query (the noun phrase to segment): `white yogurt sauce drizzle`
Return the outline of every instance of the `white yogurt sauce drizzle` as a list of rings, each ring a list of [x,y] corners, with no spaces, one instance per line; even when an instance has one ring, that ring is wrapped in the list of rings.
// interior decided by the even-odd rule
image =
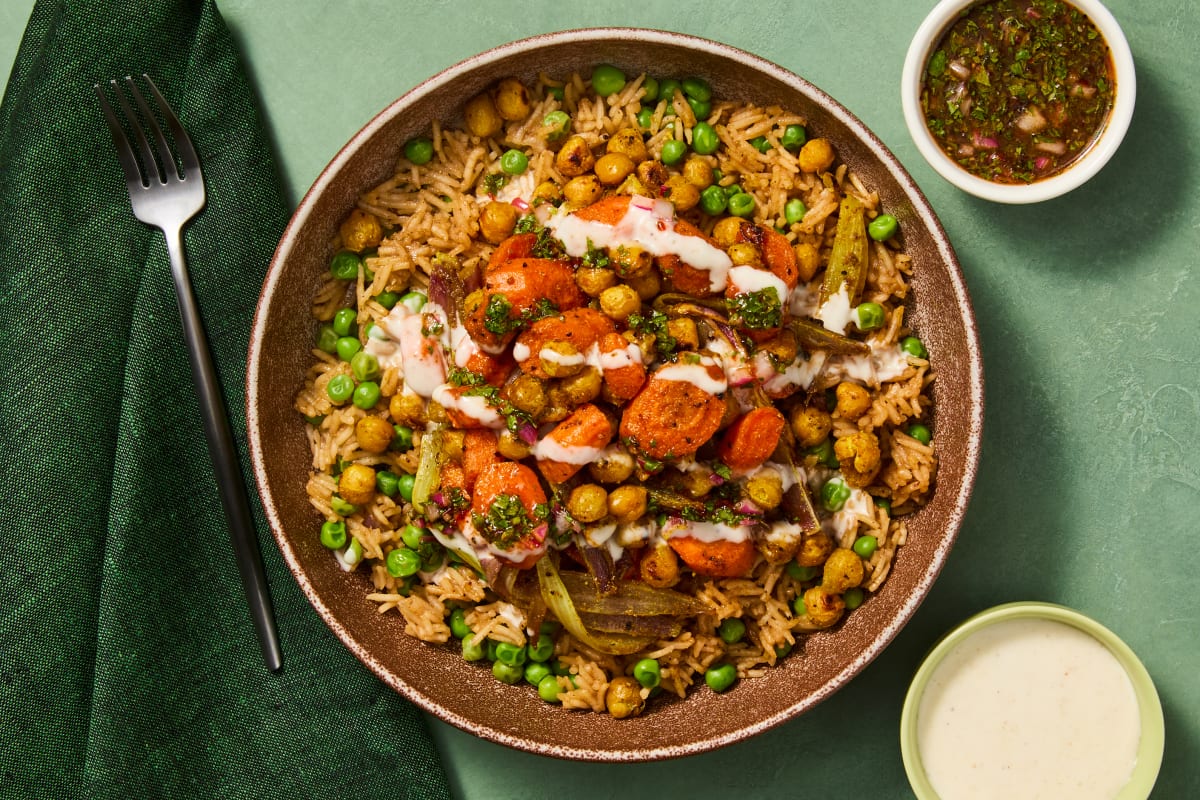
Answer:
[[[843,283],[838,292],[831,296],[821,305],[814,315],[816,319],[820,320],[827,330],[844,335],[847,328],[854,321],[854,308],[851,304],[848,287]]]

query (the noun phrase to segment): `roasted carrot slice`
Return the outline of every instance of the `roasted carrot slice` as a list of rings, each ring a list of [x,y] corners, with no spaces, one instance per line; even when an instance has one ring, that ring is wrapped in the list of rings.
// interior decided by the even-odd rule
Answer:
[[[542,367],[539,354],[544,346],[552,341],[567,342],[574,346],[583,355],[598,341],[609,334],[615,334],[615,326],[611,318],[593,309],[585,307],[570,310],[558,315],[543,318],[532,323],[529,328],[518,336],[517,344],[528,348],[529,356],[520,362],[521,370],[542,379],[551,378]]]
[[[718,449],[719,458],[733,469],[749,470],[757,467],[767,460],[776,449],[786,421],[782,413],[773,406],[752,409],[734,421],[725,432]]]
[[[462,366],[465,369],[483,376],[486,382],[494,386],[501,386],[516,366],[508,350],[494,355],[478,349],[470,355]]]
[[[466,430],[488,428],[490,420],[484,417],[494,417],[496,412],[483,397],[474,397],[466,396],[472,387],[446,385],[437,389],[434,393],[434,400],[443,406],[447,418],[453,427]]]
[[[510,260],[532,256],[532,251],[537,239],[537,235],[533,233],[526,233],[511,236],[501,242],[492,253],[486,268],[486,272],[490,272]]]
[[[574,463],[546,458],[539,458],[537,462],[538,469],[550,483],[563,483],[577,473],[586,463],[588,453],[605,447],[611,440],[615,432],[613,424],[600,408],[588,402],[578,407],[546,436],[553,446],[561,447],[578,454],[580,463]]]
[[[443,465],[440,471],[440,487],[444,490],[452,488],[457,488],[469,491],[465,476],[465,472],[461,465],[453,463],[448,463]]]
[[[669,537],[668,544],[695,574],[707,577],[720,578],[739,577],[748,574],[756,559],[756,549],[752,540],[748,539],[738,542],[725,540],[703,541],[687,535],[680,536]]]
[[[495,500],[502,495],[515,495],[529,514],[533,514],[537,505],[546,503],[546,495],[533,470],[518,462],[508,461],[502,461],[484,466],[476,478],[472,494],[472,513],[486,515]]]
[[[504,459],[499,454],[497,448],[497,436],[494,431],[487,429],[475,429],[465,431],[464,438],[462,468],[464,474],[465,488],[468,492],[472,491],[479,475],[484,469],[493,464],[501,463]]]
[[[539,300],[550,300],[560,312],[583,306],[587,299],[575,283],[573,270],[567,262],[552,259],[532,258],[519,258],[507,261],[485,277],[485,288],[488,294],[501,293],[512,306],[512,316],[518,315],[534,308]]]
[[[680,458],[693,455],[717,431],[726,408],[723,400],[688,381],[672,380],[651,376],[649,381],[625,409],[620,426],[621,438],[628,438],[639,452],[654,459]],[[713,365],[708,369],[715,379],[721,367]]]
[[[627,195],[612,195],[584,208],[575,211],[574,215],[582,220],[598,222],[609,225],[616,225],[627,212],[631,197]]]
[[[607,397],[617,401],[627,401],[636,396],[646,382],[646,369],[640,361],[635,361],[630,353],[631,347],[630,342],[616,332],[605,335],[600,341],[601,365],[603,379],[607,388]]]
[[[796,287],[799,277],[799,268],[795,253],[791,244],[784,236],[773,230],[744,221],[739,228],[737,238],[739,242],[754,244],[762,252],[764,265],[787,285],[789,291]]]

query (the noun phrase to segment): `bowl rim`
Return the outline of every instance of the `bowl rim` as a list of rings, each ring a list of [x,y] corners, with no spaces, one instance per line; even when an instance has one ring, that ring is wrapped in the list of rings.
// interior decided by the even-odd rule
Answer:
[[[920,153],[935,171],[956,187],[978,197],[999,203],[1016,204],[1034,203],[1055,198],[1080,186],[1100,171],[1117,151],[1129,127],[1136,100],[1136,70],[1129,44],[1120,25],[1110,11],[1098,0],[1062,0],[1088,15],[1108,43],[1116,77],[1116,89],[1113,107],[1104,128],[1080,158],[1063,171],[1049,178],[1028,184],[1000,184],[980,178],[966,171],[943,152],[926,127],[920,101],[921,75],[931,52],[956,16],[968,8],[991,0],[941,0],[925,18],[914,35],[906,55],[902,71],[900,90],[904,118],[910,134]]]
[[[929,779],[920,757],[917,730],[920,703],[932,675],[950,653],[970,637],[998,623],[1020,619],[1038,619],[1062,623],[1088,634],[1105,646],[1121,665],[1133,686],[1138,705],[1141,730],[1135,766],[1128,781],[1115,800],[1145,800],[1153,788],[1160,770],[1165,741],[1165,727],[1161,702],[1150,674],[1136,654],[1119,636],[1099,622],[1077,610],[1058,604],[1039,601],[1016,601],[991,607],[964,620],[941,637],[924,657],[910,684],[903,703],[900,726],[901,754],[906,774],[918,800],[940,800]]]
[[[880,654],[915,614],[947,559],[961,528],[978,471],[984,415],[984,377],[977,322],[963,272],[945,231],[928,200],[901,163],[872,130],[834,98],[800,76],[768,60],[724,43],[682,33],[649,28],[598,27],[562,30],[511,41],[465,59],[425,79],[393,101],[358,130],[325,167],[299,203],[280,240],[265,277],[251,332],[246,381],[246,402],[249,449],[264,512],[287,565],[315,610],[346,647],[387,685],[432,715],[465,731],[494,742],[536,754],[590,761],[645,761],[679,757],[714,750],[761,733],[806,712],[836,692]],[[480,723],[460,714],[413,688],[361,645],[317,593],[285,533],[279,509],[269,487],[258,409],[264,374],[262,359],[269,306],[280,287],[282,266],[291,256],[296,241],[295,232],[307,223],[319,198],[358,149],[411,105],[471,71],[523,51],[562,44],[613,40],[699,49],[760,72],[821,104],[823,110],[854,133],[910,200],[917,219],[931,234],[939,260],[944,264],[966,336],[966,392],[972,400],[966,423],[966,442],[961,484],[949,502],[943,537],[924,570],[913,593],[906,597],[888,624],[846,667],[807,697],[735,731],[718,735],[700,733],[688,743],[632,751],[562,746],[536,741]]]

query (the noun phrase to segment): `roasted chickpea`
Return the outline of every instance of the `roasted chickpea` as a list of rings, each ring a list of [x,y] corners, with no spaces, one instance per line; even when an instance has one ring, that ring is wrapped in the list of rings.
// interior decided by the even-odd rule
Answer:
[[[659,190],[670,177],[670,173],[665,165],[656,160],[646,160],[637,165],[636,174],[639,180],[656,196]]]
[[[359,420],[355,426],[355,432],[358,444],[361,449],[371,453],[381,453],[386,451],[390,446],[395,434],[395,430],[391,424],[381,417],[368,416]]]
[[[828,170],[834,161],[834,154],[832,146],[828,140],[823,138],[808,140],[802,147],[798,157],[800,169],[805,172],[816,173]]]
[[[804,594],[803,599],[809,621],[814,628],[826,628],[831,626],[839,620],[845,608],[845,604],[840,594],[830,592],[820,586],[816,586],[807,590]]]
[[[633,485],[623,485],[610,492],[607,499],[608,512],[620,522],[626,523],[638,520],[646,513],[648,493],[644,487]]]
[[[593,479],[602,483],[613,484],[620,483],[628,479],[632,475],[634,468],[634,462],[632,457],[625,449],[618,447],[614,447],[605,450],[598,458],[589,465],[588,471]]]
[[[507,429],[500,432],[497,438],[497,451],[506,458],[516,462],[530,456],[531,448],[518,436]]]
[[[614,320],[623,321],[633,314],[638,312],[641,307],[641,300],[636,290],[627,285],[617,285],[603,291],[599,297],[601,311]]]
[[[421,397],[415,394],[394,394],[389,401],[389,414],[395,423],[412,427],[421,423],[424,411],[424,402]]]
[[[714,227],[712,231],[712,235],[715,241],[723,248],[727,248],[738,242],[739,234],[742,222],[738,217],[730,216],[721,219]]]
[[[609,684],[605,697],[605,705],[611,716],[617,719],[622,719],[637,716],[644,710],[645,702],[641,694],[641,685],[636,679],[630,676],[622,676],[615,678]]]
[[[866,431],[860,431],[848,436],[838,438],[834,444],[834,454],[838,459],[847,484],[854,488],[865,488],[873,481],[881,466],[881,452],[878,439],[874,433]]]
[[[702,158],[693,156],[686,161],[682,169],[682,175],[687,181],[702,190],[713,184],[713,170],[710,164]]]
[[[797,406],[792,411],[790,417],[791,427],[799,445],[803,447],[815,447],[825,440],[832,429],[832,419],[828,412],[810,406]]]
[[[805,535],[795,559],[800,566],[812,567],[822,565],[834,548],[834,544],[831,538],[820,529],[812,533]]]
[[[532,107],[532,101],[528,90],[517,78],[505,78],[496,87],[493,94],[493,100],[499,116],[506,121],[514,121],[523,119],[529,115]]]
[[[567,501],[567,510],[578,521],[586,524],[597,522],[605,517],[608,512],[607,502],[608,494],[605,489],[597,484],[582,484],[572,490]]]
[[[359,506],[365,505],[373,499],[375,492],[375,470],[368,466],[359,464],[351,464],[342,471],[338,483],[338,493],[346,502]]]
[[[444,407],[440,404],[431,400],[426,408],[426,417],[428,421],[437,424],[444,424],[448,422],[448,417]]]
[[[539,353],[539,363],[543,371],[551,378],[564,378],[578,374],[584,367],[584,360],[576,347],[568,341],[555,341],[546,342]]]
[[[631,174],[615,189],[615,193],[620,195],[641,196],[645,196],[656,193],[657,191],[652,192],[646,188],[636,175]]]
[[[634,291],[640,300],[645,302],[651,300],[658,295],[661,289],[661,278],[657,269],[652,269],[642,275],[630,277],[626,282]]]
[[[705,468],[696,468],[682,474],[677,478],[679,487],[682,493],[693,499],[699,499],[705,497],[714,487],[711,477],[713,473]]]
[[[538,205],[539,201],[556,204],[562,200],[563,196],[561,188],[555,183],[551,181],[543,181],[537,185],[533,193],[532,199],[534,205]]]
[[[498,244],[511,235],[518,219],[518,211],[512,204],[495,201],[490,201],[483,209],[480,214],[480,232],[487,241],[494,244]]]
[[[763,266],[761,254],[758,247],[749,243],[736,243],[727,247],[727,253],[734,266],[750,266],[760,268]]]
[[[837,400],[835,411],[843,419],[856,420],[863,416],[871,407],[871,400],[869,392],[863,386],[847,381],[842,381],[836,388],[835,392]]]
[[[820,254],[818,249],[810,243],[799,243],[793,247],[796,258],[800,281],[807,282],[811,280],[820,267]]]
[[[608,255],[615,272],[622,278],[640,277],[648,273],[653,267],[653,255],[637,245],[619,245],[608,249]]]
[[[608,186],[614,186],[620,183],[634,171],[635,166],[633,161],[626,155],[622,153],[609,153],[596,160],[594,167],[594,172],[601,184]]]
[[[795,360],[799,351],[799,346],[795,335],[791,330],[784,328],[776,335],[758,346],[758,350],[765,352],[781,362],[789,363]]]
[[[639,164],[647,160],[648,154],[644,141],[640,132],[632,128],[623,128],[614,133],[606,145],[606,152],[610,154],[618,153],[626,156],[635,164]]]
[[[343,245],[346,249],[357,253],[378,246],[382,238],[382,230],[379,220],[373,215],[368,212],[355,208],[341,225],[339,230]]]
[[[562,191],[566,201],[574,206],[585,207],[599,200],[603,194],[603,187],[596,175],[590,173],[572,178],[565,184]]]
[[[591,171],[596,161],[587,142],[582,136],[573,136],[565,141],[555,158],[555,167],[563,175],[567,177],[575,177]]]
[[[613,270],[605,268],[597,268],[581,267],[575,271],[575,279],[580,290],[590,297],[599,297],[605,290],[617,285],[617,276]]]
[[[695,350],[699,348],[699,336],[697,326],[693,319],[686,317],[671,318],[667,324],[668,333],[676,340],[678,348]]]
[[[548,401],[546,387],[543,381],[532,375],[523,372],[505,385],[501,391],[502,395],[516,408],[532,416],[537,417],[544,411]]]
[[[661,191],[662,196],[671,201],[677,212],[683,212],[692,209],[699,203],[700,193],[698,188],[681,175],[676,175],[668,179]]]
[[[540,414],[534,416],[539,423],[549,423],[558,422],[566,418],[570,413],[573,406],[567,393],[560,386],[553,386],[547,390],[547,402]]]
[[[749,478],[746,484],[746,493],[750,500],[765,511],[769,511],[778,507],[782,501],[783,492],[781,475],[776,471],[771,469],[762,469]]]
[[[677,556],[667,543],[659,542],[649,548],[640,561],[639,570],[640,576],[643,582],[654,588],[668,588],[674,586],[680,580],[680,570]]]
[[[470,134],[482,138],[492,137],[502,129],[503,122],[491,98],[485,93],[474,97],[466,103],[464,111],[466,126]]]
[[[842,548],[836,548],[824,564],[821,586],[827,591],[840,594],[851,588],[859,586],[864,579],[865,571],[862,559],[850,549]]]
[[[560,386],[571,406],[578,406],[592,401],[600,394],[602,387],[602,378],[600,370],[592,366],[587,366],[576,375],[563,379]]]

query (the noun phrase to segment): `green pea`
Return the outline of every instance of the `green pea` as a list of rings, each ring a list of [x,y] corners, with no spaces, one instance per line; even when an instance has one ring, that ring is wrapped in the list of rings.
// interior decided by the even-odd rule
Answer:
[[[740,618],[732,617],[722,621],[718,628],[718,636],[727,644],[733,644],[739,641],[745,636],[746,630],[746,625]]]
[[[571,126],[571,118],[566,112],[559,110],[555,110],[550,112],[543,117],[543,128],[546,132],[546,137],[549,142],[554,142],[564,138],[570,130]]]
[[[671,78],[660,81],[658,97],[659,100],[666,100],[669,109],[673,100],[675,92],[682,89],[680,81],[676,79]]]
[[[338,495],[331,496],[331,509],[337,514],[343,517],[349,516],[357,512],[358,507],[346,501]]]
[[[898,226],[896,218],[889,214],[881,214],[869,223],[868,228],[868,232],[871,238],[880,242],[888,240],[896,233]]]
[[[524,666],[523,674],[526,682],[536,687],[545,677],[552,676],[552,672],[549,666],[543,663],[535,662],[530,662]]]
[[[327,395],[332,402],[339,405],[344,403],[351,398],[355,388],[354,380],[349,375],[339,374],[330,379],[326,386]]]
[[[705,681],[709,688],[718,693],[724,692],[732,686],[737,680],[737,674],[736,667],[732,664],[727,663],[717,666],[710,667],[705,673]]]
[[[698,100],[689,96],[685,98],[697,120],[706,120],[711,114],[712,110],[712,106],[711,102]]]
[[[787,656],[792,651],[793,647],[792,643],[788,642],[784,642],[775,646],[774,649],[777,659],[781,659]]]
[[[496,659],[496,649],[499,643],[494,640],[488,638],[486,641],[486,656],[488,660],[494,662]]]
[[[522,151],[514,149],[508,149],[502,156],[500,162],[502,170],[506,173],[512,175],[519,175],[525,172],[528,166],[528,157]]]
[[[806,141],[806,131],[804,127],[796,124],[786,126],[780,140],[784,148],[790,151],[795,151],[800,149]]]
[[[884,509],[890,516],[892,507],[890,499],[882,497],[876,497],[874,500],[874,504],[878,507]]]
[[[608,64],[600,64],[593,70],[591,78],[592,88],[599,97],[606,97],[622,90],[626,83],[626,76],[620,69]]]
[[[927,350],[919,338],[912,336],[908,336],[901,340],[900,345],[903,351],[918,358],[927,359],[929,354]]]
[[[357,323],[357,312],[354,308],[345,307],[338,310],[334,315],[332,325],[336,333],[341,337],[347,336],[356,329]]]
[[[465,611],[461,608],[455,608],[451,613],[449,622],[449,626],[452,634],[455,638],[463,639],[471,635],[472,631],[465,619]]]
[[[343,336],[337,339],[335,347],[338,357],[345,361],[351,361],[355,354],[361,350],[362,345],[358,338],[351,336]]]
[[[692,146],[696,153],[703,155],[710,155],[714,153],[719,149],[720,143],[719,137],[713,126],[706,122],[698,122],[694,127],[692,132],[693,136]]]
[[[399,476],[392,472],[386,470],[382,470],[376,473],[376,489],[388,497],[394,497],[398,490],[398,486]]]
[[[420,571],[421,562],[419,554],[413,550],[406,547],[399,547],[388,552],[385,561],[387,572],[394,577],[407,577],[415,574]]]
[[[652,125],[653,119],[653,111],[651,108],[643,106],[636,115],[636,119],[640,129],[643,131],[648,131]]]
[[[353,355],[350,362],[352,372],[358,381],[374,381],[379,379],[381,371],[378,359],[375,355],[361,350]]]
[[[394,436],[390,448],[399,452],[406,452],[412,449],[414,442],[414,433],[411,427],[399,425],[394,425]]]
[[[404,156],[412,163],[419,166],[427,163],[433,158],[434,152],[433,142],[429,138],[423,137],[416,137],[408,141],[404,146]]]
[[[770,148],[770,143],[765,136],[759,136],[749,141],[750,145],[760,152],[765,154]]]
[[[523,668],[519,665],[514,665],[498,660],[492,664],[492,672],[494,677],[501,682],[509,685],[513,685],[517,683],[523,678],[524,672]]]
[[[339,520],[337,521],[327,521],[322,524],[320,531],[320,540],[323,546],[330,549],[339,549],[345,546],[347,537],[346,526],[344,521]]]
[[[633,670],[633,677],[645,688],[652,689],[660,685],[661,681],[661,668],[659,662],[655,659],[649,658],[645,658],[636,663]]]
[[[753,215],[755,208],[755,199],[749,194],[743,192],[732,196],[728,200],[728,210],[731,215],[744,218],[748,218]]]
[[[828,438],[821,443],[809,449],[808,453],[815,456],[818,462],[830,467],[835,468],[839,466],[833,446],[832,440]]]
[[[792,608],[794,615],[798,617],[807,615],[808,612],[802,595],[797,595],[792,602]]]
[[[427,301],[427,296],[422,292],[412,291],[405,294],[398,301],[413,313],[419,313]]]
[[[811,580],[816,577],[819,572],[819,568],[814,566],[803,566],[794,561],[789,561],[785,569],[788,575],[798,582],[806,582]]]
[[[662,162],[667,165],[674,165],[678,163],[683,159],[687,152],[687,144],[681,140],[671,139],[663,144],[661,155]]]
[[[373,322],[369,322],[364,329],[364,333],[367,339],[373,339],[381,341],[388,341],[388,337],[382,328],[382,327]]]
[[[410,524],[404,527],[401,531],[401,538],[405,545],[410,548],[415,550],[420,546],[425,535],[424,531],[420,527]]]
[[[726,210],[728,200],[722,188],[715,184],[704,189],[700,195],[700,207],[707,215],[714,216],[721,214]]]
[[[400,296],[398,293],[390,291],[385,291],[376,296],[375,300],[386,309],[391,310],[396,305],[399,300]]]
[[[821,502],[825,509],[831,512],[836,512],[841,510],[851,495],[851,490],[841,477],[835,477],[825,483],[821,490]]]
[[[497,660],[504,663],[516,666],[522,665],[526,662],[527,656],[527,652],[525,647],[503,642],[497,643],[496,652]]]
[[[865,596],[863,590],[858,587],[854,587],[847,590],[843,595],[843,601],[847,610],[853,610],[862,605]]]
[[[555,646],[553,634],[543,632],[539,634],[536,642],[528,646],[528,656],[531,661],[538,662],[548,662],[553,655]]]
[[[878,541],[876,537],[872,535],[864,535],[856,538],[852,546],[853,551],[862,559],[868,559],[876,552],[878,545]]]
[[[907,432],[908,435],[926,445],[930,445],[932,438],[932,433],[928,427],[919,423],[914,423],[908,427]]]
[[[565,96],[565,92],[563,87],[550,87],[546,90],[548,95],[560,101],[564,100]]]
[[[332,325],[326,324],[322,324],[318,330],[316,341],[317,348],[327,353],[335,353],[338,336]]]
[[[314,427],[320,427],[327,415],[319,415],[313,416],[305,415],[306,422]]]
[[[402,498],[407,502],[411,502],[415,478],[412,474],[402,474],[399,479],[399,492]]]
[[[546,702],[553,703],[559,701],[559,695],[561,688],[555,675],[551,674],[542,678],[537,685],[537,689],[539,697]]]
[[[555,661],[551,662],[552,669],[555,675],[560,676],[570,676],[570,669],[566,664],[561,661],[556,659]],[[575,683],[575,679],[571,675],[573,684]]]
[[[441,567],[445,560],[445,552],[440,546],[434,545],[430,545],[429,550],[421,559],[421,570],[425,572],[432,572]]]
[[[659,98],[660,86],[659,81],[652,77],[647,77],[643,83],[643,92],[642,103],[652,104]]]
[[[710,84],[702,78],[696,77],[687,77],[681,83],[682,90],[687,97],[706,102],[710,101],[712,97],[712,90]]]
[[[464,659],[469,662],[482,661],[486,656],[485,646],[481,643],[472,643],[472,637],[468,636],[462,640],[462,655]]]
[[[362,262],[358,255],[348,250],[342,250],[335,254],[331,260],[330,271],[334,278],[342,280],[352,280],[357,277],[359,268]]]
[[[880,304],[873,302],[866,302],[858,305],[855,310],[855,323],[859,330],[866,331],[878,329],[883,325],[885,317],[884,310]]]
[[[801,221],[807,212],[807,208],[802,200],[798,198],[793,198],[785,204],[784,214],[786,223],[789,225],[795,224]]]
[[[353,394],[353,404],[357,407],[364,410],[370,410],[376,405],[380,398],[380,388],[378,384],[372,381],[366,381],[359,384]]]
[[[734,195],[744,193],[744,188],[739,184],[735,183],[728,186],[723,187],[723,190],[727,198],[734,196]]]

